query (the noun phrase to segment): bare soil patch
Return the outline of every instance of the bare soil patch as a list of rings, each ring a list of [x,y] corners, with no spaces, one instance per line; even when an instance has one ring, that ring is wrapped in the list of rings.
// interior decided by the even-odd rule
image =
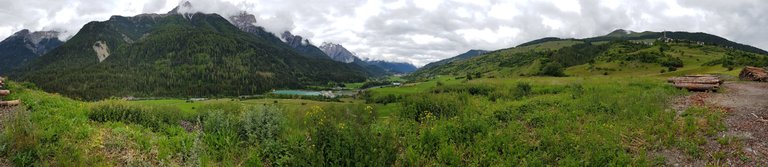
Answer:
[[[714,137],[709,137],[706,145],[702,146],[707,154],[707,159],[703,160],[692,159],[680,151],[672,150],[664,150],[660,152],[666,159],[669,166],[700,166],[703,164],[733,166],[768,166],[768,83],[754,82],[728,82],[723,85],[722,91],[718,93],[700,92],[674,100],[672,106],[679,114],[692,106],[698,106],[725,111],[727,114],[723,121],[727,129],[726,131],[720,132]],[[723,144],[726,138],[730,144]]]

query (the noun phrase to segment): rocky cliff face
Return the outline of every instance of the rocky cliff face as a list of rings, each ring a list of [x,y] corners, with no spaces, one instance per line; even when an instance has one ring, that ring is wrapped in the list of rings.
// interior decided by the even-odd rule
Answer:
[[[302,55],[306,57],[318,59],[329,59],[320,49],[315,46],[310,44],[307,40],[300,36],[296,36],[287,31],[279,35],[282,37],[278,37],[274,34],[265,30],[264,28],[256,25],[257,21],[256,17],[254,15],[244,12],[229,17],[230,22],[241,30],[248,33],[252,34],[273,44],[284,47],[288,49],[292,49]]]
[[[304,39],[303,37],[295,35],[287,31],[285,31],[281,36],[285,43],[303,55],[307,56],[307,57],[323,59],[330,59],[330,57],[325,54],[322,50],[312,44],[308,39]]]
[[[353,53],[349,51],[341,45],[327,42],[324,42],[320,47],[320,49],[332,59],[341,62],[347,63],[351,63],[357,61],[361,61],[360,59],[356,57]]]

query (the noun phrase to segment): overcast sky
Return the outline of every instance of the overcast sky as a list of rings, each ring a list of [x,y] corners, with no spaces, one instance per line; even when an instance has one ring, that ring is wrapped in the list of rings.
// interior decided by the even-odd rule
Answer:
[[[287,30],[308,38],[316,45],[326,42],[340,43],[362,58],[408,62],[421,66],[427,63],[454,56],[471,49],[493,50],[511,47],[524,42],[544,37],[582,38],[606,34],[616,29],[626,29],[636,31],[686,31],[705,32],[721,36],[734,41],[751,45],[764,49],[768,49],[768,33],[762,30],[768,28],[768,3],[762,0],[628,0],[624,1],[598,0],[530,0],[367,0],[190,0],[196,10],[226,14],[244,10],[257,15],[260,25],[274,32]],[[86,22],[107,20],[111,15],[133,16],[142,13],[165,13],[179,4],[179,0],[0,0],[0,38],[4,38],[22,29],[66,31],[63,36],[73,36]]]

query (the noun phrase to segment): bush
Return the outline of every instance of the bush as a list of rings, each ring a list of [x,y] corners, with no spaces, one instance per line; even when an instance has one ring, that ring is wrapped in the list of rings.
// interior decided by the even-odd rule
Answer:
[[[473,95],[481,95],[486,96],[488,95],[496,89],[492,87],[487,85],[452,85],[450,86],[446,86],[434,88],[430,91],[433,93],[467,93]]]
[[[681,59],[677,58],[668,58],[664,60],[660,62],[660,64],[665,67],[674,67],[678,68],[683,67],[683,61]]]
[[[669,66],[668,71],[673,72],[673,71],[677,71],[677,68],[675,67],[670,67]]]
[[[307,122],[309,127],[310,143],[313,146],[305,147],[309,149],[301,150],[305,156],[299,155],[295,157],[310,158],[299,160],[308,162],[296,162],[299,164],[310,166],[392,166],[397,156],[396,142],[396,138],[393,133],[372,128],[371,122],[356,119],[374,116],[375,112],[370,107],[366,107],[364,112],[359,112],[348,112],[349,108],[323,108],[316,105],[307,115]]]
[[[559,77],[565,76],[564,71],[564,69],[562,65],[558,63],[554,62],[549,62],[551,63],[547,63],[542,69],[540,73],[540,75],[546,76],[550,76]]]
[[[520,82],[522,83],[517,83],[515,88],[513,94],[516,99],[519,99],[523,97],[531,95],[532,91],[532,88],[530,84],[528,83]]]
[[[400,98],[399,96],[392,94],[386,94],[388,95],[380,96],[366,96],[366,103],[370,103],[387,104],[397,102]],[[366,94],[369,95],[371,94]]]
[[[461,104],[465,104],[465,101],[459,99],[453,94],[419,94],[410,96],[403,99],[402,106],[400,113],[401,118],[412,119],[420,123],[425,115],[426,116],[428,113],[435,116],[439,118],[444,118],[451,117],[457,115],[460,110],[461,112]]]
[[[253,107],[245,112],[241,119],[243,132],[245,137],[252,141],[278,140],[283,131],[285,123],[285,119],[283,115],[282,110],[274,106],[260,106],[258,107]]]
[[[220,161],[224,161],[225,158],[236,157],[235,153],[240,149],[237,145],[240,141],[238,132],[240,128],[238,127],[239,122],[236,116],[230,113],[228,113],[222,110],[214,110],[210,111],[207,111],[203,118],[203,131],[202,140],[206,147],[206,153],[215,160]]]

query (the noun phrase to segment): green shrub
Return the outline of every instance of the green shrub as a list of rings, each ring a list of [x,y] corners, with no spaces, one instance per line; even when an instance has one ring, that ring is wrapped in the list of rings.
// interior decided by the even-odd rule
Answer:
[[[377,96],[371,97],[367,99],[367,103],[371,103],[386,104],[397,102],[400,98],[401,97],[394,94],[386,94],[388,95],[381,96]]]
[[[546,76],[550,76],[559,77],[565,76],[564,72],[564,68],[560,63],[554,62],[549,62],[551,63],[547,63],[541,70],[540,75]]]
[[[418,122],[421,122],[424,116],[428,113],[435,116],[439,118],[443,118],[452,117],[458,114],[461,109],[461,104],[465,104],[467,101],[459,99],[456,94],[417,94],[404,98],[402,104],[402,108],[400,112],[401,119],[402,118],[412,119]]]
[[[274,106],[259,106],[257,107],[253,107],[246,111],[241,118],[243,133],[249,140],[253,141],[278,140],[284,129],[285,123],[285,119],[283,115],[282,110]]]
[[[672,58],[670,57],[665,59],[660,62],[661,66],[666,67],[670,67],[670,68],[674,67],[679,68],[684,66],[683,61],[679,58]]]
[[[455,85],[438,87],[431,89],[432,94],[433,93],[467,93],[473,95],[481,95],[486,96],[488,95],[495,90],[495,88],[487,85],[483,85],[471,84],[469,85]]]
[[[513,95],[516,99],[519,99],[523,97],[531,95],[532,91],[532,88],[530,84],[529,83],[519,82],[521,83],[517,83],[514,90]]]
[[[239,150],[238,143],[240,142],[238,120],[236,116],[222,110],[214,110],[210,111],[207,111],[203,119],[203,136],[202,134],[203,143],[205,143],[207,155],[218,161],[223,161],[227,158],[231,158],[236,156],[235,153]]]
[[[673,71],[677,71],[677,68],[675,67],[670,67],[669,66],[668,71],[673,72]]]
[[[371,118],[375,118],[375,113],[371,107],[367,107],[361,110],[357,107],[350,108],[342,107],[326,107],[314,106],[306,115],[305,121],[309,130],[309,146],[305,146],[293,153],[296,159],[292,164],[299,164],[303,166],[392,166],[397,156],[396,142],[396,138],[394,134],[387,130],[374,129]]]

